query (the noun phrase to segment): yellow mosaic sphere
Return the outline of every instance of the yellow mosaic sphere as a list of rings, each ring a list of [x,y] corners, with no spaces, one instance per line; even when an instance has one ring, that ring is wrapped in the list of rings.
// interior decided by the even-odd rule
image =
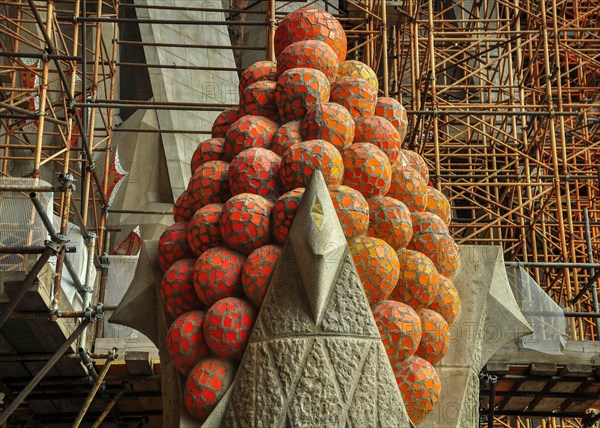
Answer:
[[[348,60],[339,64],[338,69],[338,78],[345,77],[357,77],[361,78],[365,80],[378,92],[378,79],[376,73],[367,65],[360,61],[354,60]]]
[[[397,256],[392,247],[382,240],[377,238],[362,236],[349,240],[348,247],[360,278],[363,285],[366,296],[371,306],[383,300],[387,299],[397,283],[399,272],[399,261]]]

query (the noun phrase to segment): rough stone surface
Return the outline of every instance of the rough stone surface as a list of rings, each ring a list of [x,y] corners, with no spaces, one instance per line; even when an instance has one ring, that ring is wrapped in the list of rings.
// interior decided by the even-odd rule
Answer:
[[[479,381],[478,374],[490,357],[503,345],[527,334],[531,331],[520,310],[510,289],[504,265],[502,248],[494,246],[460,246],[461,265],[453,280],[461,299],[461,312],[451,328],[451,342],[448,352],[442,361],[435,366],[442,384],[440,399],[426,418],[417,426],[425,428],[470,428],[479,426]]]
[[[409,427],[410,423],[374,320],[321,175],[317,173],[305,195],[299,211],[305,210],[314,216],[300,216],[304,224],[321,230],[325,227],[337,228],[326,235],[341,238],[343,242],[332,241],[342,252],[325,267],[335,274],[321,274],[308,290],[300,270],[307,270],[323,262],[323,257],[309,257],[310,252],[318,254],[322,249],[312,241],[298,247],[289,238],[284,247],[232,388],[231,396],[219,424],[224,427],[243,426],[293,426],[304,427],[327,426],[366,426]],[[314,291],[324,299],[317,302],[308,298],[307,293]],[[314,215],[315,201],[318,196],[318,213],[325,216]],[[314,185],[319,191],[310,191]]]

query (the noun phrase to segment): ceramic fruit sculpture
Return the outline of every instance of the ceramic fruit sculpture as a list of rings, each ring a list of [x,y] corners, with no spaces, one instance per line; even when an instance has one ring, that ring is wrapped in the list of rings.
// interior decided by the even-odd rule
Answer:
[[[159,264],[164,276],[159,292],[166,312],[173,322],[166,339],[176,368],[187,377],[183,400],[190,416],[203,422],[234,380],[237,362],[242,356],[280,254],[312,171],[320,170],[329,186],[330,194],[411,419],[416,423],[424,419],[439,397],[441,383],[434,367],[443,357],[449,346],[449,327],[460,314],[460,298],[451,280],[459,266],[458,249],[449,232],[451,206],[444,194],[430,186],[426,161],[418,154],[402,147],[408,128],[407,113],[401,103],[391,97],[378,97],[377,73],[361,61],[346,60],[347,40],[342,26],[330,13],[311,7],[303,7],[287,15],[279,23],[275,36],[276,61],[259,61],[242,72],[239,85],[240,105],[223,111],[216,117],[210,138],[199,143],[190,160],[192,175],[187,189],[178,198],[174,208],[175,223],[164,231],[159,243]]]

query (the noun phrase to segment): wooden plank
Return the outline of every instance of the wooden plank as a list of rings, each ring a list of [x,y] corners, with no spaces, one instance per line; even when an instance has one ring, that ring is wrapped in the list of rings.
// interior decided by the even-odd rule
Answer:
[[[505,405],[503,409],[506,410],[516,410],[521,411],[528,407],[535,397],[511,397]],[[515,390],[519,391],[534,392],[538,392],[542,390],[548,383],[544,381],[525,381]]]
[[[125,362],[127,370],[130,375],[153,375],[153,368],[149,352],[145,351],[127,351],[125,354]]]
[[[507,363],[513,365],[519,364],[542,363],[554,363],[558,365],[577,364],[584,364],[596,366],[600,365],[600,341],[567,341],[562,354],[555,355],[551,354],[546,354],[528,349],[519,348],[517,344],[512,342],[504,346],[495,353],[487,363]]]

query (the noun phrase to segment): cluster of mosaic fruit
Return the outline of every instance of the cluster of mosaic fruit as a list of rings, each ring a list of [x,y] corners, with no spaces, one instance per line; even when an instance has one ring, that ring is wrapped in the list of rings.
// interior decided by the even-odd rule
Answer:
[[[421,421],[439,397],[441,383],[433,366],[443,358],[449,343],[449,328],[459,313],[460,301],[452,280],[459,263],[457,246],[449,234],[450,206],[445,196],[430,185],[426,163],[418,153],[402,148],[408,125],[406,111],[396,99],[378,96],[378,80],[374,71],[359,61],[345,60],[347,45],[344,29],[334,17],[319,9],[305,7],[289,14],[278,24],[275,43],[277,62],[259,61],[245,70],[240,79],[240,106],[224,110],[214,122],[211,138],[199,144],[191,160],[192,178],[175,205],[175,224],[166,230],[159,242],[159,260],[164,276],[160,293],[167,312],[174,320],[167,337],[168,349],[178,370],[187,377],[184,394],[187,411],[200,421],[207,417],[234,378],[236,363],[242,356],[255,319],[308,180],[317,168],[323,173],[401,391],[411,419]]]

